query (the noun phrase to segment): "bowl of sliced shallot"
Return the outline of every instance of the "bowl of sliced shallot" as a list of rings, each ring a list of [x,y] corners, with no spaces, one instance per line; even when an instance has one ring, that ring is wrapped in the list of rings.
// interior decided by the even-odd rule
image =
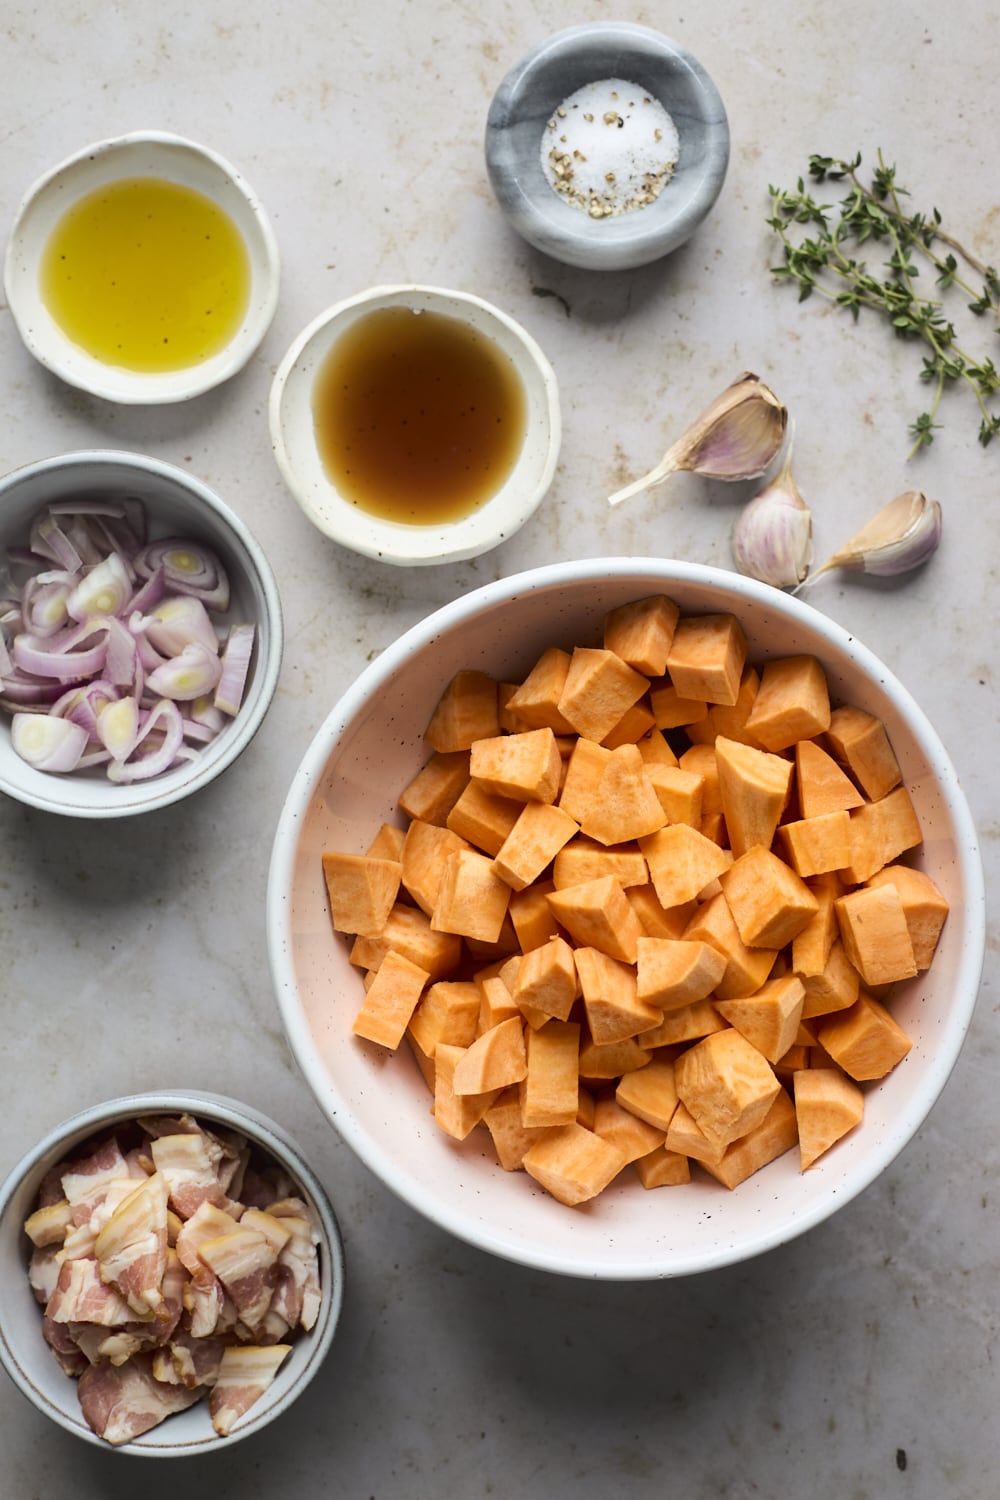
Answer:
[[[127,1096],[97,1105],[54,1128],[13,1168],[0,1190],[0,1244],[6,1266],[16,1268],[0,1297],[0,1361],[25,1396],[59,1425],[96,1445],[159,1458],[206,1452],[259,1431],[293,1402],[320,1368],[333,1338],[343,1298],[343,1252],[336,1219],[322,1186],[282,1128],[247,1105],[211,1093],[168,1091]]]
[[[211,489],[189,473],[144,455],[93,449],[45,459],[0,477],[0,791],[43,810],[82,817],[105,818],[141,813],[171,804],[206,785],[239,756],[256,733],[274,695],[283,650],[280,598],[269,562],[247,526]]]

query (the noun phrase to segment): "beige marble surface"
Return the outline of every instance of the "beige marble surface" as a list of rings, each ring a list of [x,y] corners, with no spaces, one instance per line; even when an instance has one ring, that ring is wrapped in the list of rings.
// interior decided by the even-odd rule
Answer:
[[[282,9],[253,0],[5,3],[1,4],[0,221],[5,231],[27,183],[85,142],[141,126],[174,129],[213,146],[244,170],[270,209],[285,261],[282,297],[273,329],[247,371],[216,393],[174,410],[118,410],[67,389],[32,362],[0,308],[0,470],[76,446],[123,446],[189,466],[240,510],[270,554],[283,595],[288,644],[276,702],[256,743],[229,775],[188,807],[105,828],[59,821],[6,801],[0,808],[0,1071],[4,1092],[0,1174],[42,1132],[78,1107],[137,1087],[200,1086],[247,1097],[295,1133],[332,1192],[345,1234],[351,1282],[342,1332],[321,1378],[269,1434],[176,1471],[95,1451],[50,1426],[1,1380],[2,1500],[146,1496],[330,1496],[401,1500],[492,1495],[781,1500],[983,1500],[996,1494],[1000,1208],[995,940],[971,1036],[950,1085],[920,1135],[883,1179],[821,1229],[757,1261],[694,1280],[646,1286],[568,1283],[496,1262],[449,1239],[392,1199],[327,1128],[285,1048],[267,974],[262,901],[271,835],[292,773],[321,718],[359,669],[408,625],[469,587],[537,563],[576,555],[663,554],[727,566],[734,493],[681,476],[659,494],[609,512],[603,496],[651,463],[707,397],[744,367],[766,375],[796,415],[798,481],[814,510],[817,551],[825,555],[892,494],[922,486],[946,507],[945,541],[930,568],[897,589],[831,577],[810,597],[880,654],[929,712],[954,758],[981,833],[990,883],[998,863],[996,622],[1000,445],[981,452],[965,402],[951,402],[931,453],[906,466],[906,425],[923,403],[916,351],[770,284],[767,183],[791,184],[813,150],[894,157],[918,207],[937,204],[986,259],[1000,258],[1000,193],[993,122],[1000,35],[977,0],[933,4],[644,4],[624,16],[672,34],[703,60],[729,107],[734,152],[721,200],[698,236],[667,262],[609,278],[565,268],[531,251],[506,228],[486,184],[481,143],[488,100],[509,64],[552,30],[605,14],[596,0],[498,0],[491,5],[292,0]],[[477,291],[519,318],[545,347],[561,382],[566,437],[552,492],[520,535],[476,562],[404,572],[359,559],[318,538],[284,491],[270,455],[265,414],[270,377],[293,335],[326,304],[375,282],[411,279]]]

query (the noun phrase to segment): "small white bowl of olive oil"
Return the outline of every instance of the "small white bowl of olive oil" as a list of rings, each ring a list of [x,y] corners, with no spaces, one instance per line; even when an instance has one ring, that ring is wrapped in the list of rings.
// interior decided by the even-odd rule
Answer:
[[[287,486],[310,520],[327,536],[361,554],[397,565],[433,564],[476,556],[500,544],[529,520],[551,484],[560,446],[561,418],[555,373],[535,340],[509,315],[472,294],[419,285],[376,286],[323,311],[294,341],[276,373],[270,396],[271,439],[278,465]]]
[[[67,159],[36,182],[21,203],[8,239],[4,267],[5,294],[20,335],[32,355],[66,382],[107,400],[127,404],[155,404],[188,400],[228,379],[244,366],[265,335],[276,308],[280,273],[277,243],[261,203],[236,169],[211,150],[167,132],[143,131],[101,141]]]

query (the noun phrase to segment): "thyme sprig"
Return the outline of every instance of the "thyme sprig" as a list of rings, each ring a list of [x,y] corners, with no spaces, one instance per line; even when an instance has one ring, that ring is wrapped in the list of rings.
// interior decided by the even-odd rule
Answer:
[[[910,196],[880,152],[868,185],[860,178],[861,153],[849,161],[815,154],[809,157],[809,175],[814,183],[844,182],[848,191],[838,204],[819,203],[800,176],[794,190],[769,187],[773,214],[766,221],[782,241],[785,262],[770,269],[777,280],[797,283],[801,302],[816,293],[849,310],[856,321],[864,308],[885,316],[898,337],[921,340],[927,348],[919,378],[934,387],[929,406],[909,426],[913,442],[909,456],[933,443],[942,394],[948,385],[959,383],[971,390],[979,410],[979,442],[985,447],[1000,431],[1000,413],[990,403],[1000,390],[1000,376],[991,358],[976,358],[960,340],[941,296],[922,296],[917,284],[922,269],[930,269],[940,293],[965,294],[968,310],[978,317],[1000,317],[1000,276],[994,267],[983,263],[944,228],[940,211],[910,213],[902,202]],[[857,253],[865,245],[880,246],[888,253],[879,277]]]

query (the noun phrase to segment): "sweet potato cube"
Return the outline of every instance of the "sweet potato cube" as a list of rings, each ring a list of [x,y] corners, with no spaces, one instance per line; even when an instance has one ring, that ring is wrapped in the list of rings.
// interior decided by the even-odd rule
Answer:
[[[513,891],[521,891],[538,879],[562,847],[579,832],[578,824],[558,807],[547,803],[529,802],[524,805],[515,823],[494,860],[494,871]]]
[[[702,822],[704,778],[680,767],[661,764],[647,764],[647,775],[669,823],[685,823],[701,831]]]
[[[648,677],[658,677],[664,674],[668,657],[679,615],[678,606],[663,594],[641,598],[611,610],[605,615],[603,638],[605,648],[611,650],[628,665]]]
[[[413,1014],[409,1024],[409,1031],[426,1056],[435,1058],[438,1045],[445,1044],[465,1048],[471,1045],[477,1034],[481,998],[479,988],[472,981],[438,981],[428,988]]]
[[[469,846],[464,839],[446,827],[413,819],[406,832],[401,858],[402,883],[417,905],[429,916],[433,913],[438,897],[445,864],[452,853]]]
[[[614,727],[629,708],[641,698],[648,688],[648,679],[630,667],[613,652],[602,648],[576,647],[573,652],[562,694],[559,701],[559,710],[577,733],[599,743]]]
[[[580,824],[595,804],[602,775],[612,753],[609,749],[581,736],[576,742],[568,763],[559,796],[559,806]]]
[[[477,1034],[482,1034],[512,1017],[521,1018],[521,1012],[505,982],[499,974],[476,974],[475,981],[480,992],[480,1006],[477,1027]]]
[[[858,997],[860,982],[859,972],[850,960],[842,942],[838,937],[831,947],[826,964],[820,973],[801,976],[805,992],[802,1014],[803,1020],[847,1009],[854,1004]]]
[[[722,1016],[774,1065],[795,1042],[802,1013],[805,992],[802,980],[794,974],[787,974],[766,982],[756,994],[742,999],[716,1002],[716,1007]]]
[[[470,754],[468,750],[446,754],[435,753],[402,792],[399,798],[399,808],[408,817],[444,826],[448,815],[469,780]]]
[[[714,744],[693,744],[683,751],[679,758],[679,764],[681,768],[701,777],[703,781],[702,796],[702,816],[722,812],[721,788],[718,768]]]
[[[428,1090],[433,1095],[435,1087],[435,1066],[433,1058],[427,1055],[412,1034],[408,1027],[405,1036],[410,1052]]]
[[[561,890],[612,874],[624,889],[648,885],[649,871],[644,857],[635,845],[627,844],[618,848],[607,847],[584,836],[578,836],[568,843],[556,856],[553,867],[554,889]]]
[[[570,653],[554,646],[544,652],[521,685],[509,696],[505,705],[507,712],[515,714],[525,728],[550,728],[558,735],[572,734],[573,727],[560,712],[558,707],[570,665]]]
[[[527,1071],[525,1077],[519,1084],[522,1124],[527,1127],[567,1125],[576,1121],[579,1084],[578,1062],[580,1030],[578,1023],[553,1020],[538,1030],[529,1030],[525,1036]]]
[[[707,999],[664,1013],[662,1021],[654,1028],[639,1035],[636,1040],[640,1047],[653,1050],[700,1039],[727,1029],[729,1025],[721,1016],[712,1001]]]
[[[775,1073],[782,1082],[787,1085],[791,1084],[795,1072],[809,1067],[811,1050],[808,1046],[802,1044],[794,1043],[774,1065]]]
[[[778,1092],[764,1119],[747,1134],[729,1145],[719,1161],[702,1163],[706,1171],[731,1190],[757,1171],[792,1148],[797,1141],[797,1125],[795,1109],[787,1093],[779,1087]]]
[[[896,861],[901,854],[921,843],[921,828],[906,787],[898,787],[879,801],[866,804],[850,813],[850,860],[845,871],[847,878],[857,883],[864,883],[886,865]]]
[[[665,1145],[655,1149],[647,1155],[636,1160],[634,1165],[640,1181],[645,1189],[650,1190],[658,1187],[684,1185],[691,1181],[689,1158],[667,1149]]]
[[[678,760],[672,748],[660,729],[654,727],[636,743],[648,771],[651,766],[678,767]]]
[[[510,798],[497,796],[484,790],[477,782],[469,781],[446,816],[446,827],[456,835],[492,857],[498,853],[520,814],[523,803]]]
[[[638,940],[637,961],[637,992],[639,1000],[665,1012],[683,1007],[704,999],[713,993],[726,968],[726,959],[715,947],[704,941],[674,940],[643,936]]]
[[[506,1088],[519,1083],[526,1076],[527,1064],[522,1022],[518,1016],[504,1021],[479,1036],[471,1043],[455,1066],[452,1082],[453,1091],[458,1095],[475,1095]]]
[[[659,1057],[654,1054],[647,1067],[624,1075],[616,1088],[615,1097],[620,1106],[650,1124],[663,1131],[667,1130],[678,1103],[674,1073],[675,1064],[672,1059]]]
[[[520,1170],[526,1151],[546,1133],[547,1127],[525,1127],[521,1120],[521,1106],[517,1088],[511,1087],[501,1092],[483,1116],[483,1121],[491,1135],[499,1163],[505,1171]]]
[[[624,1155],[626,1163],[632,1162],[664,1144],[665,1130],[657,1128],[621,1106],[611,1096],[603,1096],[596,1099],[592,1129],[596,1135],[616,1146]]]
[[[876,717],[856,707],[844,706],[833,710],[825,739],[836,761],[846,768],[868,798],[874,802],[883,799],[903,778],[883,723]]]
[[[782,948],[793,939],[819,907],[816,898],[802,879],[771,851],[760,846],[751,848],[720,876],[720,882],[743,943],[750,947]]]
[[[667,662],[667,671],[679,695],[686,698],[731,705],[736,703],[747,652],[746,639],[737,618],[727,613],[683,617],[677,624]]]
[[[354,1034],[394,1050],[400,1045],[429,977],[428,973],[397,953],[388,952],[376,974],[352,1026]]]
[[[373,971],[378,969],[389,951],[395,951],[427,971],[432,981],[447,978],[454,973],[461,959],[462,947],[460,938],[453,934],[433,932],[429,917],[417,908],[397,902],[390,912],[381,935],[374,938],[358,937],[351,950],[350,963]]]
[[[630,707],[616,724],[604,737],[601,742],[604,747],[613,750],[625,745],[637,745],[651,730],[655,729],[655,720],[645,698]]]
[[[685,824],[673,824],[639,841],[639,847],[646,859],[658,899],[665,908],[676,906],[695,898],[716,878],[728,868],[729,860],[725,852],[695,829]]]
[[[765,664],[751,714],[746,722],[746,728],[769,752],[788,749],[802,739],[811,739],[828,729],[832,717],[828,687],[824,671],[818,659],[810,655],[798,655],[769,661]]]
[[[710,1141],[683,1103],[678,1103],[667,1130],[664,1144],[666,1149],[704,1164],[719,1162],[726,1149],[725,1145]]]
[[[405,830],[389,823],[383,823],[365,853],[370,858],[379,858],[399,862],[405,836]]]
[[[440,754],[469,750],[474,741],[499,735],[497,684],[493,678],[480,671],[463,669],[457,672],[442,694],[424,734],[425,742]]]
[[[641,929],[622,887],[614,876],[609,875],[562,890],[555,890],[546,898],[559,923],[579,945],[597,948],[611,957],[630,963],[635,962]]]
[[[817,1027],[817,1041],[839,1067],[858,1082],[885,1077],[911,1049],[912,1042],[881,1002],[862,992],[854,1006],[842,1013],[820,1022]]]
[[[608,1044],[597,1044],[590,1035],[588,1030],[584,1028],[580,1045],[578,1063],[579,1076],[589,1082],[606,1082],[619,1079],[623,1075],[647,1067],[652,1057],[652,1052],[642,1049],[637,1038],[628,1038],[622,1041]]]
[[[524,1156],[522,1164],[527,1173],[559,1201],[568,1206],[573,1206],[593,1198],[609,1184],[626,1163],[624,1155],[619,1148],[574,1121],[539,1140]]]
[[[516,712],[508,708],[509,701],[518,690],[521,684],[510,682],[499,682],[497,691],[498,701],[498,720],[501,733],[518,733],[527,731],[531,727],[518,716]]]
[[[597,1045],[606,1045],[633,1037],[656,1026],[662,1018],[661,1010],[638,1000],[635,969],[632,964],[623,963],[592,947],[581,947],[575,951],[575,961],[591,1036]]]
[[[686,927],[697,909],[697,903],[693,901],[667,909],[662,906],[652,886],[648,883],[626,889],[626,896],[639,921],[643,934],[649,937],[677,940],[684,936]]]
[[[812,818],[839,811],[848,811],[863,804],[864,798],[855,785],[828,753],[812,740],[799,740],[795,750],[796,784],[800,809],[804,818]]]
[[[535,949],[523,954],[513,995],[518,1006],[541,1016],[543,1021],[553,1017],[562,1020],[568,1019],[574,1003],[580,992],[573,949],[562,937],[556,936]]]
[[[555,887],[551,882],[538,881],[523,891],[511,893],[508,913],[516,934],[520,948],[523,953],[541,946],[551,938],[558,935],[558,925],[546,898]]]
[[[835,906],[841,937],[848,957],[867,986],[876,986],[914,977],[918,972],[909,932],[898,889],[893,883],[858,889],[837,899]]]
[[[641,754],[635,745],[623,745],[611,753],[604,767],[594,800],[582,819],[580,827],[584,835],[604,845],[624,843],[655,832],[665,825],[667,816],[646,770]]]
[[[766,1059],[740,1032],[731,1027],[705,1038],[680,1056],[676,1061],[675,1078],[678,1095],[708,1139],[718,1145],[727,1145],[750,1131],[763,1120],[781,1087]]]
[[[464,1056],[466,1049],[439,1042],[434,1055],[435,1067],[434,1100],[433,1111],[435,1121],[441,1129],[456,1139],[463,1140],[483,1118],[495,1100],[499,1089],[480,1094],[456,1094],[454,1087],[454,1075]]]
[[[665,729],[686,727],[704,720],[708,712],[708,704],[703,698],[699,700],[683,697],[669,679],[651,684],[650,693],[650,704],[656,725],[661,730]]]
[[[942,929],[949,911],[949,903],[931,879],[922,871],[894,862],[875,874],[868,883],[871,887],[893,884],[899,894],[918,970],[929,968]]]
[[[333,926],[337,931],[362,936],[374,937],[381,933],[398,894],[401,876],[401,866],[397,861],[331,852],[323,852],[322,861]]]
[[[798,1128],[801,1170],[805,1171],[826,1151],[861,1122],[864,1108],[864,1096],[859,1086],[838,1069],[810,1069],[796,1072],[793,1077],[794,1104]]]
[[[788,862],[803,879],[846,868],[850,857],[850,817],[845,809],[795,821],[783,824],[778,832],[782,850]]]
[[[817,900],[818,910],[792,941],[791,968],[803,978],[822,973],[826,967],[832,946],[839,934],[834,906],[835,898],[844,892],[840,880],[818,877],[807,882]]]
[[[696,908],[682,935],[686,940],[708,942],[726,959],[724,972],[715,989],[716,999],[739,998],[754,993],[769,977],[777,956],[775,949],[750,948],[743,943],[726,898],[720,893]]]
[[[746,727],[753,708],[760,682],[759,673],[751,666],[745,666],[741,677],[735,702],[731,704],[714,704],[709,707],[704,718],[688,728],[688,735],[693,743],[712,745],[720,736],[740,743],[749,744],[758,749],[764,748]]]
[[[522,801],[554,802],[558,795],[562,772],[562,762],[554,733],[549,727],[477,741],[471,748],[470,773],[483,789],[496,795]]]
[[[721,736],[715,740],[715,754],[718,771],[721,803],[733,852],[738,857],[757,845],[770,848],[788,796],[793,770],[792,763],[779,756]]]
[[[507,911],[511,888],[494,873],[492,862],[484,855],[469,849],[460,849],[448,857],[444,867],[438,897],[431,919],[431,925],[434,930],[453,933],[494,943],[499,937]]]

